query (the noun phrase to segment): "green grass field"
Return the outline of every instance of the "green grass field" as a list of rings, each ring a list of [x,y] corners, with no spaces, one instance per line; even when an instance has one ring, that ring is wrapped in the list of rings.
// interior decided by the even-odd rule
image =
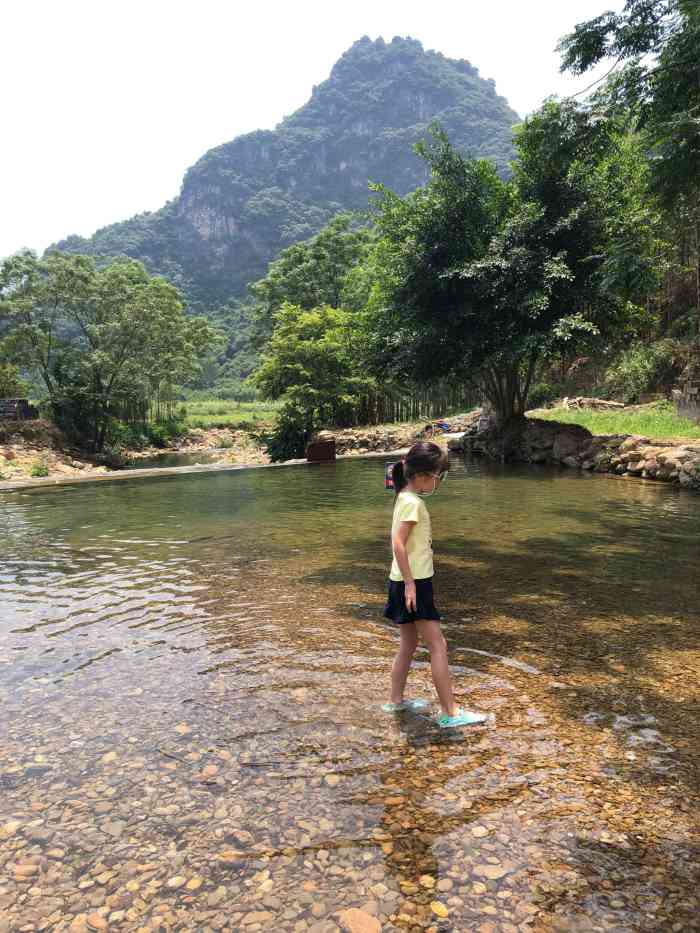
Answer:
[[[276,419],[278,407],[274,402],[264,401],[242,402],[210,399],[208,400],[189,400],[183,404],[187,412],[186,422],[188,427],[205,428],[217,428],[222,427],[256,430],[264,426],[270,426]]]
[[[652,403],[636,411],[626,412],[608,412],[588,410],[569,410],[560,408],[534,411],[527,414],[531,417],[581,425],[594,434],[630,434],[647,436],[651,438],[683,438],[700,439],[700,425],[678,416],[672,403],[663,401]]]

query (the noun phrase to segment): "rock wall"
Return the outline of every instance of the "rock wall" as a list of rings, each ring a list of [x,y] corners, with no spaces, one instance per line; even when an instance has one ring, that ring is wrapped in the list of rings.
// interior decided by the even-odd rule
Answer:
[[[520,462],[556,464],[572,468],[674,482],[686,487],[700,490],[700,442],[684,439],[653,439],[641,436],[619,435],[593,435],[581,426],[529,418],[510,449],[510,459]],[[461,437],[451,438],[448,442],[449,448],[500,459],[503,446],[503,436],[493,429],[483,431],[466,432]]]

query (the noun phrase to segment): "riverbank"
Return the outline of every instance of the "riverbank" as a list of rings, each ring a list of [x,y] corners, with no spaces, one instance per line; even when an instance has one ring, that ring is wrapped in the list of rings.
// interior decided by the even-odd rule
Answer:
[[[71,444],[60,430],[48,421],[38,419],[29,421],[0,421],[0,483],[21,482],[32,479],[59,479],[100,476],[120,472],[122,468],[103,463]],[[123,450],[121,454],[124,464],[150,460],[166,454],[194,455],[200,453],[209,455],[216,452],[219,462],[231,465],[251,465],[270,462],[265,450],[248,431],[222,428],[192,428],[164,448],[149,447],[138,450]]]
[[[700,489],[700,430],[690,423],[659,421],[653,406],[632,406],[591,412],[569,403],[565,407],[528,412],[527,428],[510,457],[518,462],[543,463],[616,475],[674,482],[686,487]],[[258,466],[271,463],[265,449],[253,432],[216,427],[192,429],[165,448],[146,448],[122,453],[131,469],[113,468],[96,462],[68,444],[61,432],[47,421],[20,422],[0,422],[0,490],[88,479],[145,477],[162,474]],[[423,421],[321,432],[320,437],[334,438],[338,457],[392,453],[407,448],[418,439],[429,436]],[[438,435],[435,439],[455,450],[500,459],[503,441],[498,432],[486,428],[480,410],[449,417],[451,435]],[[595,434],[582,425],[595,418],[607,418],[605,424],[615,427],[667,423],[687,429],[687,435],[661,438],[639,433],[617,433]],[[168,457],[167,466],[153,462]],[[202,463],[190,460],[201,453]],[[173,462],[182,455],[184,466]]]
[[[563,422],[538,417],[539,412],[530,412],[524,422],[508,438],[495,428],[480,429],[480,423],[476,422],[465,432],[448,440],[449,449],[496,459],[502,458],[507,444],[507,459],[515,462],[547,464],[625,477],[658,480],[675,483],[687,488],[700,489],[700,438],[684,437],[660,438],[619,433],[594,435],[580,424]]]
[[[53,482],[124,475],[133,478],[159,473],[171,466],[154,466],[153,461],[166,457],[171,461],[180,455],[185,459],[201,454],[203,462],[186,464],[194,471],[218,467],[223,469],[270,464],[270,459],[264,447],[253,432],[216,427],[191,429],[164,448],[150,447],[122,452],[123,462],[129,464],[129,470],[101,464],[69,444],[62,432],[48,421],[37,420],[20,422],[0,422],[0,489],[19,488],[31,485],[45,485]],[[425,431],[424,421],[334,431],[338,456],[354,456],[372,453],[385,453],[409,447]],[[457,426],[467,427],[471,416],[465,415],[450,420]],[[179,471],[186,467],[172,466]],[[138,468],[142,460],[145,468]]]

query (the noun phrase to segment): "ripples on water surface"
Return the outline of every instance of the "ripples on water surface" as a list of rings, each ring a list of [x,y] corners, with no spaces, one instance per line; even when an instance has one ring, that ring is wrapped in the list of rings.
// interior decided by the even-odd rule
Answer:
[[[431,501],[438,572],[436,584],[460,700],[493,715],[486,728],[440,735],[428,718],[381,714],[396,633],[381,620],[392,497],[383,490],[383,462],[369,459],[330,464],[70,486],[7,494],[2,501],[0,589],[0,931],[111,929],[334,931],[351,906],[378,918],[383,930],[525,931],[698,929],[698,715],[700,498],[669,487],[542,471],[490,470],[453,462],[449,482]],[[421,653],[409,684],[414,693],[432,697],[426,655]]]

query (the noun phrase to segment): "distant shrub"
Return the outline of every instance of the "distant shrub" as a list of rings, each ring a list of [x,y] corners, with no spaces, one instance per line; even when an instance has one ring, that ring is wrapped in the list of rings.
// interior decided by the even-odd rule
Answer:
[[[109,437],[109,445],[112,450],[116,448],[139,451],[151,446],[161,449],[167,447],[171,440],[182,435],[186,430],[186,423],[178,417],[161,422],[151,422],[131,424],[116,421],[110,426]]]
[[[23,398],[27,396],[28,392],[28,388],[27,384],[20,376],[19,368],[13,364],[0,362],[0,398]]]
[[[528,407],[532,409],[545,407],[549,403],[559,397],[559,390],[554,386],[546,382],[538,382],[531,386],[528,396]]]
[[[186,430],[186,426],[184,422],[174,418],[166,421],[154,423],[149,423],[144,426],[149,442],[154,446],[161,449],[167,447],[172,440],[184,434]]]
[[[301,407],[290,402],[285,402],[280,410],[276,426],[272,432],[260,435],[259,439],[264,443],[271,460],[276,462],[303,457],[306,450],[306,446],[311,438],[314,428],[310,422],[308,412]]]
[[[686,348],[677,341],[667,338],[649,344],[637,343],[626,349],[608,369],[605,376],[605,384],[612,393],[627,403],[636,403],[642,394],[657,391],[667,391],[678,378],[685,364]]]
[[[43,458],[34,462],[29,473],[33,477],[47,477],[49,474],[49,469],[47,460]]]

